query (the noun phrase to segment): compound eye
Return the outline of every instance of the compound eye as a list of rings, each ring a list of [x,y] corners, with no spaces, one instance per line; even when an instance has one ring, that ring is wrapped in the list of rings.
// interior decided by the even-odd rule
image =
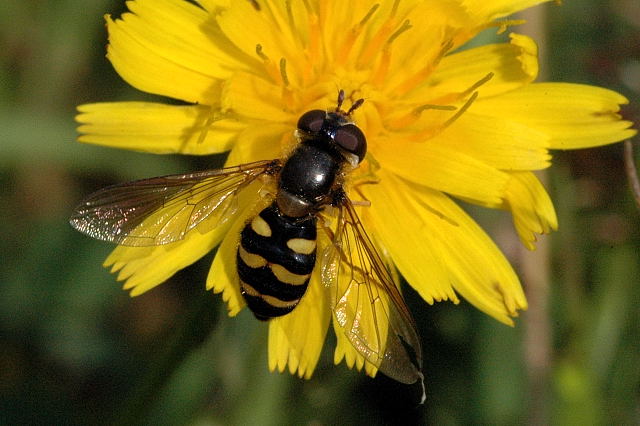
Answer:
[[[359,162],[363,160],[366,153],[367,145],[364,133],[354,124],[347,124],[338,128],[335,133],[334,140],[336,144],[346,151],[359,157]]]
[[[315,133],[320,131],[325,120],[327,115],[326,111],[322,110],[312,110],[305,113],[299,118],[297,126],[300,130],[312,133]]]

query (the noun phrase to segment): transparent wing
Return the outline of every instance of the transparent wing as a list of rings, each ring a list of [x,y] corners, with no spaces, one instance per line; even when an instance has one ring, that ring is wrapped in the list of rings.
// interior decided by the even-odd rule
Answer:
[[[232,167],[189,174],[173,175],[145,179],[107,187],[92,194],[81,202],[70,219],[70,224],[79,231],[94,238],[129,246],[152,246],[170,243],[184,238],[185,234],[207,219],[213,220],[213,226],[223,223],[238,208],[235,199],[238,192],[256,180],[259,176],[275,172],[280,165],[278,160],[251,163]]]
[[[357,352],[387,376],[403,383],[410,384],[423,380],[421,346],[414,322],[393,278],[372,241],[367,234],[350,201],[346,197],[340,208],[333,242],[325,251],[322,261],[322,275],[324,284],[328,288],[330,301],[337,327],[342,330]]]

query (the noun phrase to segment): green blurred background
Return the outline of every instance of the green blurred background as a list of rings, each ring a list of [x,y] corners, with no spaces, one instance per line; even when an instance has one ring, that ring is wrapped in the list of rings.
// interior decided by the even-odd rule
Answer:
[[[547,245],[532,254],[519,249],[507,214],[470,209],[503,248],[524,280],[533,307],[510,329],[474,310],[467,303],[426,305],[410,289],[405,291],[422,333],[427,394],[425,406],[415,408],[413,391],[382,377],[372,380],[333,363],[333,340],[329,338],[316,372],[310,382],[266,370],[266,329],[245,310],[236,318],[227,318],[221,298],[203,290],[211,255],[144,295],[132,299],[100,264],[113,247],[75,233],[66,223],[71,210],[83,195],[114,182],[218,166],[222,159],[147,155],[77,144],[74,120],[75,106],[86,102],[153,99],[130,88],[118,77],[104,57],[106,41],[103,13],[120,14],[125,8],[122,0],[11,0],[0,6],[0,248],[2,255],[0,299],[0,424],[191,424],[195,425],[372,424],[640,424],[640,251],[639,214],[625,180],[622,145],[557,154],[547,183],[558,212],[561,230],[543,240]],[[548,5],[528,16],[532,25],[523,28],[542,41],[542,60],[549,80],[595,84],[621,91],[632,103],[623,111],[626,117],[640,123],[640,3],[636,0],[573,0],[561,6]]]

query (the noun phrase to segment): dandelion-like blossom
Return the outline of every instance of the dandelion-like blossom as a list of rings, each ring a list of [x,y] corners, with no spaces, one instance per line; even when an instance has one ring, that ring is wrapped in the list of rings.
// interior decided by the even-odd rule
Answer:
[[[550,166],[550,150],[587,148],[624,140],[636,134],[617,112],[628,100],[613,91],[586,85],[559,83],[534,83],[538,73],[537,46],[531,38],[512,32],[505,42],[466,49],[460,48],[481,31],[492,27],[502,32],[517,22],[501,19],[544,0],[393,0],[340,2],[331,0],[198,0],[196,4],[182,0],[134,0],[127,3],[130,11],[116,19],[106,17],[109,34],[108,57],[121,77],[139,90],[183,101],[182,105],[146,102],[97,103],[79,106],[81,142],[161,154],[174,153],[201,155],[228,152],[227,166],[284,157],[297,142],[294,132],[298,118],[306,111],[334,107],[337,91],[342,89],[350,100],[365,99],[352,118],[367,136],[368,156],[350,176],[345,188],[352,198],[367,201],[356,207],[363,224],[390,265],[394,266],[427,303],[447,300],[457,303],[462,298],[506,325],[528,305],[518,278],[500,250],[455,200],[510,212],[521,242],[533,250],[537,236],[558,228],[553,204],[534,172]],[[240,196],[238,213],[223,225],[198,228],[175,243],[150,247],[117,246],[105,262],[133,295],[143,294],[219,245],[206,284],[207,288],[221,294],[232,317],[244,307],[235,266],[239,232],[254,211],[255,199]],[[309,378],[316,366],[332,317],[317,267],[305,296],[292,313],[269,322],[269,368]],[[375,375],[376,369],[338,332],[334,360]],[[321,237],[319,246],[329,244]]]

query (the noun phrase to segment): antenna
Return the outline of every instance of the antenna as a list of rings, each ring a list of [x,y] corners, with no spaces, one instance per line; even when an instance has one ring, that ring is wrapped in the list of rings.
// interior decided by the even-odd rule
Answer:
[[[340,89],[338,94],[337,103],[336,112],[340,112],[340,110],[345,98],[345,94],[344,90]]]
[[[346,113],[340,110],[345,99],[345,94],[344,90],[340,89],[338,95],[337,102],[337,106],[335,112],[343,114],[346,116],[349,116],[364,103],[365,99],[361,98],[355,101]]]
[[[350,116],[352,112],[359,108],[364,102],[365,101],[364,98],[359,98],[361,99],[356,100],[349,109],[346,114],[348,116]]]

